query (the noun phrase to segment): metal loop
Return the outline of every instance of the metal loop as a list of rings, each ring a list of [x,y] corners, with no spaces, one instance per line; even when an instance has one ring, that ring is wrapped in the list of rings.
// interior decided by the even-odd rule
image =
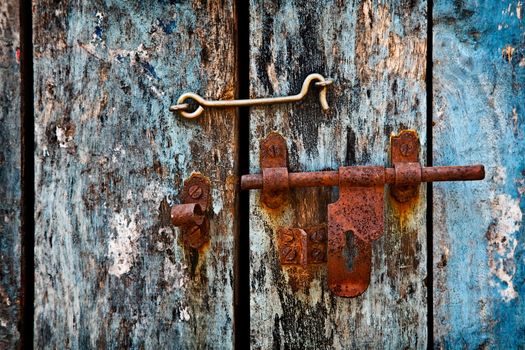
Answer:
[[[329,108],[326,96],[327,86],[333,83],[331,80],[326,79],[320,74],[315,73],[307,76],[302,86],[301,90],[297,95],[278,97],[252,99],[213,101],[207,100],[194,93],[185,93],[178,98],[177,105],[170,106],[170,111],[174,112],[178,111],[183,117],[190,119],[200,116],[204,110],[204,107],[222,108],[248,106],[263,105],[294,102],[304,99],[308,92],[309,87],[312,81],[316,81],[315,86],[320,88],[319,95],[319,99],[322,109],[326,112]],[[183,102],[189,99],[193,99],[200,105],[194,112],[187,112],[189,105]]]
[[[186,110],[189,108],[189,104],[183,103],[184,104],[180,104],[174,105],[170,107],[170,111],[175,112],[175,111]]]

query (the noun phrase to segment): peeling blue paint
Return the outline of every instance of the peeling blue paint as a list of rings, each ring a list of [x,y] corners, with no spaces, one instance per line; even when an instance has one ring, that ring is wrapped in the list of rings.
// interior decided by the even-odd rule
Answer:
[[[171,34],[176,30],[177,26],[177,21],[173,20],[169,21],[170,22],[165,23],[160,19],[158,19],[160,27],[161,27],[165,34]]]
[[[524,107],[525,95],[525,43],[523,14],[520,1],[457,1],[448,0],[436,2],[434,10],[434,124],[434,165],[474,163],[484,163],[487,169],[487,180],[481,183],[451,183],[435,184],[436,201],[435,214],[436,218],[434,255],[435,263],[435,283],[436,341],[446,348],[474,348],[484,346],[496,349],[513,349],[525,346],[525,259],[525,230],[522,217],[525,207],[524,157],[525,141]],[[440,267],[436,263],[441,263],[446,255],[446,266]]]
[[[146,62],[141,62],[142,67],[145,69],[146,73],[156,79],[158,79],[159,78],[155,71],[155,69],[150,63]]]
[[[116,0],[65,2],[45,0],[34,4],[35,88],[36,172],[35,291],[35,348],[60,348],[67,343],[72,348],[164,348],[233,347],[233,282],[235,182],[228,179],[236,172],[236,153],[231,147],[236,139],[235,114],[228,110],[223,118],[209,118],[203,123],[190,123],[169,111],[169,107],[185,90],[235,91],[236,72],[224,68],[234,66],[235,50],[225,50],[234,47],[233,1],[212,9],[187,2],[176,6],[163,2],[120,1]],[[211,214],[211,243],[201,252],[190,252],[177,241],[181,231],[170,225],[168,204],[180,201],[179,192],[183,182],[195,170],[213,178],[215,208],[221,208]],[[203,47],[210,50],[219,43],[220,58],[204,62],[200,53]],[[168,23],[174,19],[177,35],[165,35],[156,18]],[[221,164],[205,161],[212,152],[220,156]],[[218,27],[221,40],[212,38]]]

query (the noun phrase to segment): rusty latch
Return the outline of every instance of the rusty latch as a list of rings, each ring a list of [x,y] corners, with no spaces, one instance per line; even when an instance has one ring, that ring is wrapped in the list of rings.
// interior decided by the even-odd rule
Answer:
[[[282,136],[272,132],[261,144],[260,159],[262,174],[243,175],[241,179],[242,190],[262,189],[261,201],[269,208],[277,208],[285,203],[290,188],[300,187],[339,186],[339,199],[328,206],[328,239],[327,256],[329,288],[338,296],[353,297],[360,295],[367,289],[370,281],[372,242],[382,236],[384,229],[384,184],[391,184],[391,195],[399,201],[403,203],[416,195],[421,182],[482,180],[485,176],[484,165],[460,166],[422,167],[419,162],[419,140],[416,132],[412,130],[404,130],[397,136],[391,136],[391,156],[393,167],[387,168],[380,166],[354,166],[340,167],[338,171],[331,171],[296,173],[289,173],[287,166],[287,151],[286,142]]]
[[[211,201],[210,190],[210,182],[208,178],[198,173],[194,173],[188,179],[184,181],[182,193],[182,204],[174,205],[171,210],[171,220],[173,225],[181,228],[181,239],[186,246],[197,249],[209,241],[209,219],[205,216]]]
[[[289,96],[260,98],[239,100],[221,100],[217,101],[207,100],[197,94],[189,92],[185,93],[179,97],[177,104],[170,107],[170,111],[174,112],[178,112],[185,118],[191,119],[196,118],[204,112],[204,107],[223,108],[264,105],[274,104],[295,102],[303,100],[307,95],[311,83],[315,81],[314,85],[319,88],[319,100],[323,110],[327,111],[329,108],[326,96],[327,94],[327,87],[332,84],[332,80],[324,78],[321,74],[316,73],[312,73],[305,78],[301,90],[298,94]],[[198,103],[198,108],[192,112],[189,112],[190,105],[185,101],[192,100]]]

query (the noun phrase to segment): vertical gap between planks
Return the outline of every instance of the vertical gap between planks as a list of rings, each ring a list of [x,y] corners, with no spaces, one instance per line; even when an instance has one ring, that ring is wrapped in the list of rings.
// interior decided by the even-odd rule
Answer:
[[[426,162],[428,167],[433,166],[433,0],[427,0],[427,49],[426,80],[426,88],[427,92],[426,96],[427,102],[426,124],[427,156]],[[434,349],[434,340],[433,331],[434,325],[433,302],[433,210],[433,186],[432,182],[427,182],[427,210],[426,214],[427,232],[427,301],[428,305],[427,310],[427,342],[427,349]]]
[[[32,21],[32,0],[20,0],[19,14],[20,18],[20,45],[21,103],[20,107],[21,117],[21,183],[22,189],[21,210],[21,279],[20,308],[21,312],[19,321],[20,341],[20,349],[33,349],[34,287],[34,238],[35,228],[34,211],[35,205],[34,150],[35,146],[34,137],[33,70]]]
[[[239,172],[238,176],[239,196],[238,218],[239,222],[238,238],[236,248],[235,287],[236,295],[235,299],[234,322],[235,335],[234,340],[236,349],[249,349],[250,317],[250,296],[249,275],[250,271],[249,256],[250,249],[249,244],[249,191],[240,191],[240,175],[249,173],[250,124],[248,107],[239,107],[238,145],[239,149]],[[237,32],[237,56],[238,98],[243,99],[249,98],[249,29],[249,1],[236,0]]]

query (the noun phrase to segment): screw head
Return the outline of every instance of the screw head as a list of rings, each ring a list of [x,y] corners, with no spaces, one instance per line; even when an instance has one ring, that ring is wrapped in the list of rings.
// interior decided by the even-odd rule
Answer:
[[[409,143],[405,143],[400,146],[400,151],[402,155],[406,157],[411,153],[413,148],[412,145],[408,144]]]
[[[323,261],[325,255],[323,251],[317,248],[314,248],[311,253],[312,258],[317,262]]]
[[[294,236],[293,232],[285,231],[282,235],[284,241],[288,243],[292,242],[294,240]]]
[[[311,236],[311,239],[316,242],[321,242],[325,240],[325,234],[324,230],[318,230],[314,232],[313,232]]]
[[[192,185],[189,189],[188,191],[191,198],[195,200],[199,199],[202,197],[203,191],[201,187],[197,185]]]
[[[273,158],[274,158],[280,155],[280,147],[274,144],[272,144],[268,146],[267,151],[268,155]]]
[[[289,247],[284,247],[281,251],[281,253],[284,258],[287,262],[291,262],[292,261],[296,258],[297,254],[297,252],[295,248]]]
[[[203,242],[202,241],[202,237],[201,230],[199,226],[191,226],[185,234],[184,241],[185,239],[186,244],[193,248],[197,248],[201,246]]]

